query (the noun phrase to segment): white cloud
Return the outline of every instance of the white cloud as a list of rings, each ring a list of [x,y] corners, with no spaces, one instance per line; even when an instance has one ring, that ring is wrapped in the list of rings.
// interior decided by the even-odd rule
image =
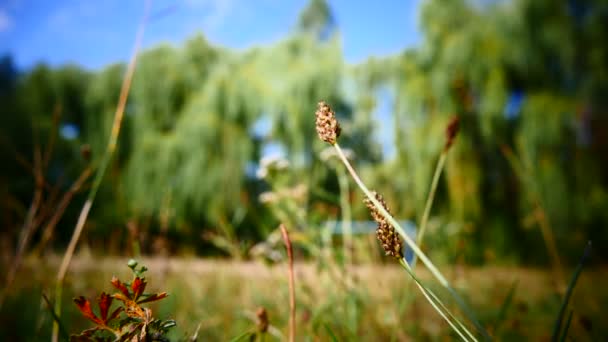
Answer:
[[[13,26],[13,21],[12,19],[7,12],[1,9],[0,10],[0,33],[3,33],[9,31]]]

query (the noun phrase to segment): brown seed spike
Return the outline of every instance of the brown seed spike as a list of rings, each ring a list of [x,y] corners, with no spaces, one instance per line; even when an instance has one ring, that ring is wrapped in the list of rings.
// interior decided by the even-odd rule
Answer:
[[[267,332],[269,325],[269,321],[267,312],[265,308],[261,307],[257,309],[256,313],[257,319],[257,323],[258,331],[263,333]]]
[[[341,128],[337,120],[334,112],[328,104],[321,100],[318,104],[317,111],[315,112],[316,118],[316,130],[318,134],[320,139],[324,141],[333,145],[335,144],[341,132]]]
[[[396,258],[400,258],[403,257],[402,250],[402,241],[392,225],[388,222],[369,198],[365,198],[364,202],[370,211],[371,216],[378,224],[376,232],[377,237],[385,251],[385,255],[390,255]],[[378,202],[383,206],[386,211],[390,214],[390,211],[381,195],[375,192],[372,193]]]
[[[445,134],[446,136],[446,140],[444,148],[444,151],[447,151],[452,145],[458,133],[459,129],[459,124],[460,120],[458,116],[454,116],[447,125]]]

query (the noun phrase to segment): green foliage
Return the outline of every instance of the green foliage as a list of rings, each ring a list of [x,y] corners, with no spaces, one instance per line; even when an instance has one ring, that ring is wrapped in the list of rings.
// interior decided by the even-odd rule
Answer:
[[[594,26],[602,6],[599,2],[580,4],[522,0],[479,5],[473,5],[465,1],[442,2],[429,0],[421,9],[421,25],[426,38],[420,48],[403,54],[400,64],[404,75],[397,79],[396,125],[398,161],[408,172],[411,182],[403,196],[414,199],[419,215],[441,142],[441,130],[447,117],[456,114],[462,117],[462,133],[447,164],[445,188],[450,216],[467,229],[462,233],[474,237],[477,246],[489,246],[494,244],[483,231],[485,226],[506,209],[513,213],[511,224],[517,226],[534,210],[538,199],[561,243],[581,244],[580,240],[572,241],[570,228],[582,219],[581,214],[570,209],[581,192],[590,192],[572,183],[572,176],[577,165],[594,153],[592,131],[588,125],[593,122],[605,127],[604,100],[590,95],[606,87],[603,72],[606,66],[587,62],[592,51],[601,55],[607,46],[597,38],[605,35],[605,30]],[[528,171],[514,195],[512,188],[513,178],[500,157],[500,146],[513,146]],[[592,179],[594,189],[606,188],[605,180],[597,176]],[[471,260],[480,260],[479,249],[471,246]],[[531,245],[519,244],[526,256]],[[516,234],[516,229],[503,234]]]
[[[484,2],[431,0],[423,3],[419,14],[423,38],[419,46],[395,55],[370,59],[354,66],[344,63],[339,28],[326,1],[314,0],[303,10],[288,37],[275,43],[238,52],[210,44],[200,33],[179,46],[161,45],[143,52],[138,62],[116,155],[100,190],[100,197],[90,219],[92,236],[127,235],[115,228],[132,224],[143,242],[144,253],[152,250],[152,236],[161,235],[177,246],[203,251],[209,241],[239,255],[277,226],[276,208],[258,203],[259,194],[277,185],[252,177],[267,146],[280,146],[291,165],[284,186],[305,188],[301,202],[297,203],[297,227],[316,226],[332,212],[339,218],[338,202],[326,195],[339,188],[335,173],[320,166],[319,153],[325,148],[314,136],[312,113],[319,99],[332,104],[344,129],[343,144],[353,149],[356,166],[377,190],[382,192],[400,218],[415,218],[421,216],[433,171],[444,142],[443,132],[450,117],[460,116],[462,130],[446,162],[431,220],[435,235],[452,237],[429,241],[430,253],[444,254],[443,259],[463,256],[466,261],[483,262],[495,257],[544,263],[547,256],[535,247],[541,235],[523,230],[539,224],[530,218],[540,206],[563,252],[575,251],[589,237],[601,244],[608,236],[596,227],[608,222],[607,158],[608,152],[605,94],[608,90],[608,51],[605,6],[601,0],[579,3],[525,0]],[[0,173],[2,208],[12,233],[22,223],[31,195],[34,181],[15,161],[15,154],[30,160],[35,148],[54,132],[53,111],[60,106],[59,125],[76,124],[80,134],[74,141],[59,137],[48,179],[64,173],[66,180],[75,178],[83,160],[77,154],[81,143],[90,143],[94,162],[99,159],[107,143],[125,66],[119,63],[92,73],[71,65],[53,69],[43,64],[19,74],[5,57],[0,79],[2,165],[7,165]],[[382,127],[394,128],[396,153],[393,159],[384,158],[375,138],[381,125],[375,117],[376,106],[388,96],[393,102],[393,116]],[[351,198],[354,220],[367,218],[356,195]],[[512,150],[522,169],[516,173],[502,151]],[[237,234],[247,241],[237,242]]]
[[[176,319],[177,325],[165,336],[172,341],[188,340],[198,331],[199,340],[227,341],[256,327],[255,307],[265,306],[270,325],[265,341],[284,341],[287,331],[289,314],[287,280],[284,266],[268,267],[260,264],[205,260],[172,259],[164,270],[165,260],[156,258],[143,261],[151,269],[145,274],[154,290],[171,289],[171,296],[149,305],[156,317]],[[297,340],[315,339],[330,341],[335,337],[338,341],[363,340],[436,340],[457,338],[420,295],[404,290],[403,282],[404,274],[396,265],[366,265],[355,268],[357,277],[353,288],[333,277],[330,272],[316,270],[314,265],[299,264],[297,269],[296,293],[298,314]],[[528,268],[494,267],[484,268],[465,268],[467,279],[463,294],[474,299],[476,310],[485,324],[493,324],[502,313],[503,307],[515,279],[519,279],[518,288],[512,296],[512,301],[499,329],[494,331],[496,340],[538,340],[549,338],[563,298],[547,288],[552,275]],[[16,290],[0,311],[0,339],[10,341],[48,340],[51,330],[52,316],[39,302],[45,283],[52,282],[55,271],[52,265],[34,263],[25,266],[16,283]],[[66,330],[71,333],[92,327],[91,321],[83,317],[71,298],[85,293],[96,307],[94,297],[100,289],[114,289],[107,283],[114,273],[121,279],[131,279],[132,272],[115,259],[80,259],[65,290],[63,320]],[[605,277],[605,270],[586,267],[578,280],[569,303],[575,309],[568,335],[580,339],[602,340],[608,330],[602,323],[607,313],[608,295],[597,286]],[[419,274],[423,281],[430,281],[427,275]],[[569,311],[565,310],[563,329]],[[112,309],[119,306],[115,300]],[[432,286],[433,291],[442,291]]]

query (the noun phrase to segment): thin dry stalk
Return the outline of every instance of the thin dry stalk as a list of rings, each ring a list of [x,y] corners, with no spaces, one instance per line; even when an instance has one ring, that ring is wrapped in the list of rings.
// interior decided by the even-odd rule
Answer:
[[[535,203],[536,207],[535,212],[535,217],[546,245],[554,265],[554,271],[556,275],[558,291],[563,294],[566,289],[565,278],[561,262],[557,248],[554,235],[544,210],[540,203],[540,199],[536,199]]]
[[[54,211],[54,214],[45,226],[41,240],[36,249],[36,254],[40,255],[45,249],[47,244],[53,235],[54,229],[66,210],[73,197],[80,189],[92,173],[92,167],[87,167],[80,175],[78,179],[74,182],[68,191],[64,195]]]
[[[143,36],[144,31],[148,18],[151,0],[147,0],[145,4],[144,15],[136,36],[134,47],[134,51],[128,66],[122,85],[118,103],[115,113],[113,124],[107,148],[102,160],[100,167],[97,171],[93,184],[86,201],[83,206],[69,244],[57,274],[56,285],[55,311],[59,316],[61,313],[61,301],[64,279],[86,221],[100,184],[104,176],[107,167],[115,151],[124,115],[124,112],[134,73],[138,54]],[[58,342],[59,327],[56,321],[53,328],[52,342]]]
[[[12,263],[5,280],[5,285],[0,295],[0,309],[2,306],[7,294],[10,289],[22,262],[23,256],[29,244],[31,238],[34,234],[45,216],[43,201],[44,190],[51,187],[47,183],[44,176],[51,157],[58,128],[58,124],[61,113],[61,105],[57,104],[54,109],[53,114],[53,128],[47,142],[44,154],[41,154],[40,147],[35,134],[35,145],[33,159],[34,162],[30,169],[34,177],[35,185],[34,195],[23,226],[20,235],[17,249]],[[55,187],[51,192],[49,199],[49,203],[54,197],[59,187]],[[29,164],[23,159],[22,165],[28,168]],[[18,162],[22,159],[20,155],[15,152]]]
[[[433,204],[438,183],[440,177],[444,167],[448,152],[453,144],[458,133],[460,124],[460,120],[458,116],[456,116],[451,119],[446,128],[445,135],[445,144],[437,164],[436,166],[429,193],[421,220],[416,242],[419,247],[422,247],[423,238],[425,234],[431,209]],[[417,261],[416,256],[414,254],[414,259],[412,264],[414,269]]]
[[[34,221],[42,203],[44,188],[44,177],[42,157],[38,146],[36,146],[34,150],[34,164],[33,169],[35,181],[35,188],[34,195],[26,216],[19,238],[18,246],[11,266],[6,276],[5,285],[0,296],[0,309],[3,305],[3,303],[11,287],[22,261],[22,259],[28,244],[34,228]]]
[[[58,199],[61,193],[61,189],[65,180],[65,175],[61,174],[58,178],[57,182],[51,187],[46,196],[46,200],[42,206],[38,214],[34,223],[35,229],[36,230],[52,215],[55,209],[54,203],[58,203]]]
[[[53,130],[52,130],[48,140],[44,155],[43,168],[46,169],[51,159],[55,144],[56,138],[57,133],[59,125],[59,120],[61,116],[62,109],[62,105],[59,103],[57,103],[54,108],[53,113]]]
[[[290,311],[289,334],[289,342],[295,342],[296,323],[295,318],[296,313],[295,290],[295,283],[293,265],[293,251],[292,246],[287,230],[283,224],[281,224],[280,228],[284,242],[286,247],[288,258],[289,287],[290,305]]]
[[[500,149],[509,162],[520,180],[525,183],[530,183],[528,189],[533,205],[533,211],[534,218],[538,225],[546,247],[553,264],[553,269],[556,279],[557,291],[563,294],[566,289],[565,278],[561,262],[553,232],[541,202],[540,195],[533,182],[534,180],[529,177],[523,164],[510,147],[506,145],[502,145]]]

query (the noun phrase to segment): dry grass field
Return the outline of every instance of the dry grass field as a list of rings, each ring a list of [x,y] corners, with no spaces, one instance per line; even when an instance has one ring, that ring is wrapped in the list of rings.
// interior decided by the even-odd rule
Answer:
[[[448,326],[424,300],[398,265],[358,265],[346,272],[338,266],[295,263],[298,341],[323,341],[332,339],[377,341],[398,340],[450,340],[455,337]],[[200,341],[228,340],[255,326],[255,311],[260,307],[266,307],[271,325],[270,339],[281,340],[286,336],[288,321],[288,291],[286,266],[282,264],[270,266],[255,262],[240,262],[191,259],[166,259],[154,258],[141,260],[150,270],[147,275],[149,291],[168,291],[170,296],[152,306],[155,317],[176,319],[177,323],[170,336],[172,340],[187,340],[196,333]],[[562,299],[553,289],[552,276],[545,271],[535,269],[500,267],[450,269],[445,267],[445,273],[469,302],[487,329],[500,340],[526,339],[531,340],[548,340]],[[58,259],[48,258],[45,264],[29,262],[20,274],[13,290],[0,313],[0,341],[48,340],[51,328],[51,316],[41,300],[41,293],[51,293]],[[127,259],[79,257],[73,262],[67,281],[63,318],[66,329],[73,334],[91,326],[77,311],[70,299],[78,295],[93,299],[102,291],[111,291],[110,279],[114,275],[128,280],[130,272],[126,265]],[[607,269],[591,268],[583,271],[571,301],[573,312],[570,335],[582,340],[600,340],[608,333],[604,323],[608,313]],[[420,267],[420,278],[432,285],[431,276]],[[509,305],[503,305],[514,282],[516,287]],[[441,296],[442,290],[432,286]]]

